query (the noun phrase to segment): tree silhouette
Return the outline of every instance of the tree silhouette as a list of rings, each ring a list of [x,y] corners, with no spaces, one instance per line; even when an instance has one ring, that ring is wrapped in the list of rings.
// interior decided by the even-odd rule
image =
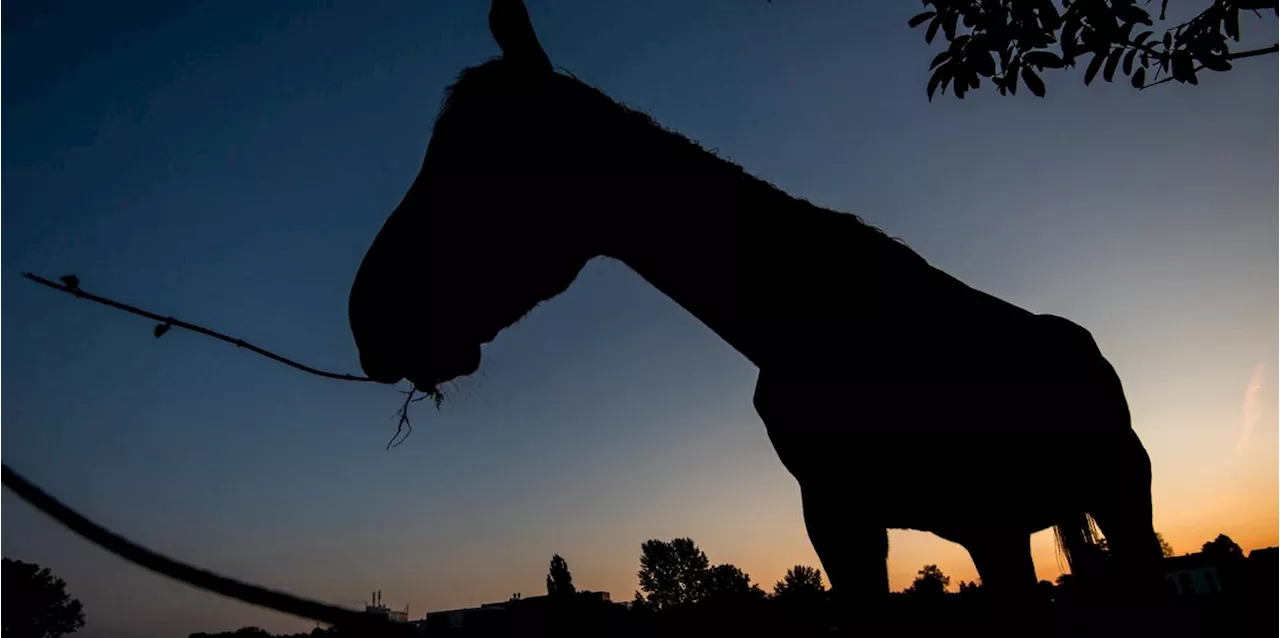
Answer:
[[[339,630],[333,628],[325,628],[315,627],[311,632],[288,634],[272,634],[261,628],[254,626],[247,626],[233,631],[228,631],[210,634],[205,632],[190,633],[187,638],[302,638],[340,636]]]
[[[644,594],[639,591],[635,591],[633,599],[630,606],[630,610],[634,612],[646,612],[653,611],[654,607],[650,605]]]
[[[705,591],[704,582],[708,574],[709,562],[704,552],[689,538],[677,538],[668,542],[652,539],[642,544],[641,567],[637,575],[648,607],[656,610],[669,609],[701,599]]]
[[[1158,531],[1155,535],[1160,546],[1163,557],[1167,558],[1175,555],[1174,549],[1164,538]]]
[[[978,594],[981,590],[981,584],[977,582],[968,582],[961,580],[958,585],[958,593],[963,596],[969,596]]]
[[[1203,544],[1201,551],[1206,555],[1221,561],[1229,561],[1240,560],[1244,558],[1243,550],[1228,536],[1224,534],[1220,534],[1213,540]]]
[[[1277,45],[1232,52],[1232,42],[1241,42],[1240,12],[1268,9],[1275,15],[1277,0],[1213,0],[1200,14],[1169,28],[1155,27],[1155,21],[1145,5],[1134,0],[923,0],[926,10],[907,21],[910,28],[925,27],[925,42],[932,43],[939,32],[948,44],[931,62],[932,73],[926,87],[929,100],[939,88],[944,94],[949,84],[958,99],[981,86],[981,78],[988,78],[1002,95],[1016,94],[1020,80],[1033,94],[1044,97],[1045,85],[1039,74],[1043,71],[1075,67],[1078,60],[1088,59],[1083,78],[1087,86],[1100,74],[1109,83],[1118,73],[1129,77],[1132,87],[1143,89],[1172,80],[1197,85],[1200,70],[1229,71],[1234,60],[1275,53]],[[1158,19],[1165,22],[1168,0],[1161,0]]]
[[[930,564],[924,566],[906,592],[911,595],[923,597],[939,597],[945,594],[951,580],[936,565]]]
[[[572,582],[572,577],[565,560],[559,555],[555,553],[550,562],[550,568],[546,580],[547,592],[549,596],[568,596],[575,593],[576,589]]]
[[[37,564],[25,562],[4,557],[1,579],[3,583],[3,638],[54,638],[73,633],[83,627],[85,623],[81,602],[67,594],[65,582]]]
[[[809,597],[820,598],[826,590],[820,570],[802,565],[797,565],[787,570],[783,578],[775,584],[773,592],[774,596],[779,598],[798,597]]]
[[[703,580],[703,594],[707,600],[716,600],[758,598],[764,598],[764,593],[758,586],[751,583],[748,575],[732,564],[722,564],[709,568]]]

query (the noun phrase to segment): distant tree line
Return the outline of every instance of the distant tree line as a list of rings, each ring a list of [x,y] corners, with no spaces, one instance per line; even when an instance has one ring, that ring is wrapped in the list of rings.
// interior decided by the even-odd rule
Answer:
[[[309,638],[313,636],[327,636],[333,632],[327,628],[316,628],[312,632],[291,634],[272,634],[261,628],[253,626],[249,626],[232,631],[209,634],[203,632],[190,634],[188,638]]]
[[[714,564],[691,538],[677,538],[667,541],[652,539],[642,543],[637,575],[639,586],[628,609],[576,588],[567,561],[557,553],[551,559],[546,577],[547,596],[524,599],[517,595],[482,622],[468,622],[466,633],[450,635],[505,635],[512,631],[542,635],[654,635],[773,631],[785,635],[821,634],[837,622],[836,605],[819,568],[798,564],[788,569],[768,592],[752,582],[748,574],[730,563]],[[85,617],[80,602],[66,593],[66,584],[46,568],[5,557],[3,580],[3,638],[58,638],[84,627]],[[1193,605],[1196,615],[1214,611],[1214,629],[1225,631],[1226,624],[1248,622],[1270,613],[1276,598],[1275,565],[1250,571],[1243,549],[1226,535],[1219,535],[1199,548],[1204,559],[1219,569],[1227,596]],[[889,616],[897,627],[921,626],[958,627],[980,615],[986,599],[981,582],[958,581],[956,591],[951,591],[951,578],[936,565],[924,565],[908,588],[889,596]],[[1040,582],[1041,598],[1071,619],[1071,601],[1079,586],[1068,573],[1051,582]],[[277,635],[255,626],[227,632],[190,634],[190,638],[337,638],[336,631],[320,627],[305,633]],[[1165,557],[1172,557],[1175,551],[1161,536],[1160,541]],[[1098,545],[1105,561],[1110,553],[1105,539]]]
[[[820,569],[800,564],[793,566],[766,592],[738,567],[729,563],[714,564],[692,539],[683,537],[666,541],[655,539],[642,542],[637,576],[639,587],[627,609],[576,588],[566,559],[557,553],[551,559],[545,579],[547,596],[523,598],[517,593],[503,606],[466,621],[463,631],[449,635],[495,636],[516,633],[534,635],[711,635],[776,633],[780,635],[825,635],[840,619],[833,591],[827,588]],[[932,635],[940,630],[959,629],[987,618],[987,597],[980,581],[958,581],[956,590],[951,589],[952,579],[935,564],[923,565],[908,588],[890,595],[886,619],[898,630],[918,629]],[[1074,602],[1082,590],[1069,573],[1052,582],[1039,582],[1040,598],[1054,622],[1070,622],[1079,614]],[[1243,550],[1228,537],[1221,535],[1201,546],[1201,553],[1224,570],[1224,578],[1230,578],[1231,565],[1245,563]],[[216,634],[192,634],[190,638],[267,638],[271,635],[258,628],[245,628],[236,632]],[[1250,616],[1235,607],[1221,614],[1237,623]],[[296,634],[287,638],[330,635],[319,628],[309,634]],[[1105,562],[1110,554],[1105,538],[1098,546]],[[1173,557],[1174,549],[1160,537],[1163,554]],[[840,601],[840,605],[857,605],[857,601]]]

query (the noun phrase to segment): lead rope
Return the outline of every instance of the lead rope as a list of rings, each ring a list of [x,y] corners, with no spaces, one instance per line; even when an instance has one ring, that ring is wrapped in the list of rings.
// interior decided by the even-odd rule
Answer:
[[[95,523],[62,503],[11,469],[7,464],[2,464],[3,485],[29,504],[95,545],[136,565],[203,590],[280,612],[332,625],[343,635],[365,636],[376,638],[410,635],[414,627],[403,623],[393,623],[386,617],[355,611],[246,583],[180,562],[143,547]]]

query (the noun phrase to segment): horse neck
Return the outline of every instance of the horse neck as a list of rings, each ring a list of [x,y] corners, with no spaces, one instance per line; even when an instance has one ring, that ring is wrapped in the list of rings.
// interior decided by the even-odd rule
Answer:
[[[744,173],[740,168],[701,150],[701,156],[687,157],[678,152],[652,158],[648,168],[635,171],[645,178],[622,189],[632,195],[625,218],[606,255],[618,258],[758,366],[785,357],[806,339],[823,339],[823,334],[798,334],[793,328],[797,317],[829,316],[833,308],[823,292],[838,289],[849,293],[851,275],[856,279],[856,254],[867,254],[860,244],[875,241],[872,230],[852,217],[819,208]]]

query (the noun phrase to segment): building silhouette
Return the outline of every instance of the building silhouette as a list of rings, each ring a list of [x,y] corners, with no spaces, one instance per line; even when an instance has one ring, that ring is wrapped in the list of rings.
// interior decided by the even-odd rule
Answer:
[[[518,607],[524,610],[536,610],[556,603],[556,598],[548,595],[525,597],[515,593],[508,601],[481,604],[475,607],[428,612],[425,618],[419,621],[413,621],[414,625],[427,631],[438,631],[465,627],[472,629],[482,626],[491,626],[501,622],[508,612]],[[611,601],[610,593],[602,591],[578,591],[573,596],[576,603],[583,604],[605,604],[618,605]]]
[[[394,610],[385,606],[382,601],[382,593],[380,589],[372,593],[370,603],[366,604],[364,613],[369,614],[383,616],[393,622],[408,622],[408,606],[403,610]]]

